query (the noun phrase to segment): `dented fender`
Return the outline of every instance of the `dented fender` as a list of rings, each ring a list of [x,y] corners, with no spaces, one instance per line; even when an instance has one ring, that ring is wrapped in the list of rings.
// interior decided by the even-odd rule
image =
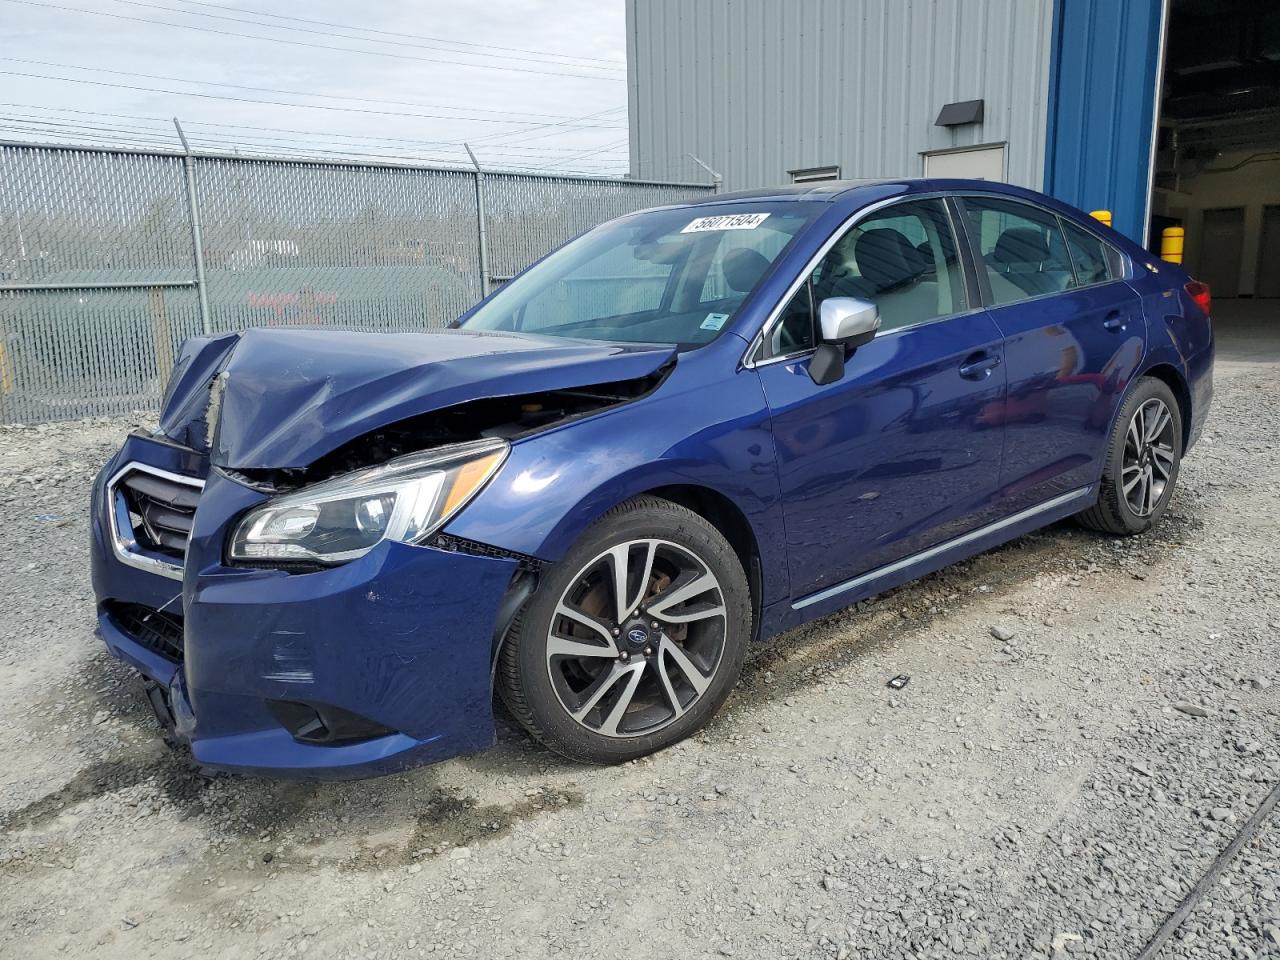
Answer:
[[[769,413],[756,372],[744,369],[725,377],[722,351],[706,349],[684,355],[667,380],[642,404],[619,405],[567,427],[552,428],[514,443],[508,460],[494,478],[445,529],[445,533],[553,562],[560,559],[593,522],[614,506],[643,493],[671,485],[706,488],[728,499],[748,522],[760,552],[765,604],[786,594],[787,586],[778,478]]]

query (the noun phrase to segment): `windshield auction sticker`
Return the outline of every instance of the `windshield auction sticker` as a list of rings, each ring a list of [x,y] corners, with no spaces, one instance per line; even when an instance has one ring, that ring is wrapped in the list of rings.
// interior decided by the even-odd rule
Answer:
[[[769,217],[769,213],[755,213],[751,214],[722,215],[698,218],[692,221],[682,229],[680,233],[690,233],[729,230],[748,230],[755,229]]]

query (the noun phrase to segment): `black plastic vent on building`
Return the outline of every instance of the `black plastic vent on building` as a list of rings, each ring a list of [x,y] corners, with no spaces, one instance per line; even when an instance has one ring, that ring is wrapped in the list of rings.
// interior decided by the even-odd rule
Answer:
[[[982,122],[984,118],[984,100],[978,99],[968,101],[949,103],[943,106],[935,122],[936,126],[950,127]]]

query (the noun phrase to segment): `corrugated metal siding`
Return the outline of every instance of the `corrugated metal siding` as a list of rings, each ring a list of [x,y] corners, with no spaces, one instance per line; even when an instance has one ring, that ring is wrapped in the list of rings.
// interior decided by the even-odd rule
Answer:
[[[1111,209],[1114,228],[1142,243],[1146,228],[1151,144],[1164,0],[1057,0],[1044,191],[1084,209]]]
[[[706,176],[686,155],[691,152],[722,173],[727,190],[787,183],[790,169],[838,164],[845,178],[922,175],[921,152],[1008,141],[1007,170],[1010,181],[1037,188],[1042,184],[1053,0],[697,0],[627,0],[632,175],[684,179]],[[933,126],[944,103],[979,98],[986,100],[984,123],[951,130]]]

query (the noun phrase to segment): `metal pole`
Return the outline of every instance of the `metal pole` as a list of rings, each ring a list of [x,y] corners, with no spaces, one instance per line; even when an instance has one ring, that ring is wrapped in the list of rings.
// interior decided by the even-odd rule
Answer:
[[[723,180],[722,175],[692,153],[688,153],[687,156],[708,173],[712,177],[713,183],[713,193],[719,193],[720,188]]]
[[[485,212],[484,173],[471,147],[464,143],[466,151],[475,169],[475,178],[478,233],[478,252],[482,299],[488,296],[490,289],[489,264]]]
[[[208,301],[200,211],[197,193],[195,171],[195,160],[178,118],[174,117],[173,122],[184,152],[183,161],[194,257],[199,313],[203,332],[209,335],[212,331],[212,326]]]

